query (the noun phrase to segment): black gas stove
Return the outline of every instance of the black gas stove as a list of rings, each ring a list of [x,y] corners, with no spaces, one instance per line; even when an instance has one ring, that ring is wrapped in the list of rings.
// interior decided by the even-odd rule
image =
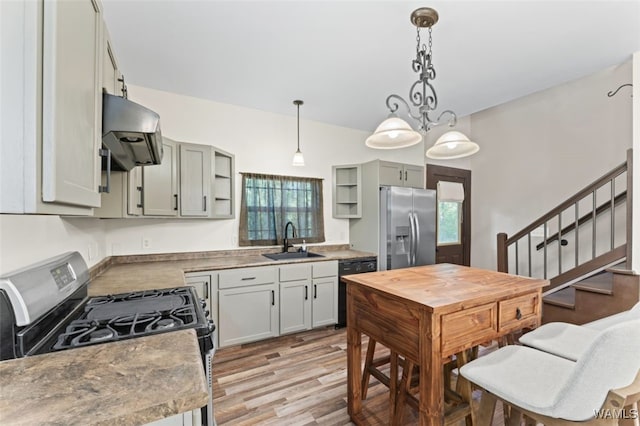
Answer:
[[[0,278],[0,360],[10,359],[71,349],[193,328],[197,335],[209,388],[209,404],[201,410],[200,417],[203,425],[215,425],[213,418],[211,364],[215,350],[215,326],[209,316],[205,301],[198,298],[194,287],[181,287],[140,291],[103,296],[87,297],[89,279],[88,268],[79,253],[73,252],[52,258]]]
[[[89,298],[78,317],[69,322],[64,331],[58,335],[52,350],[59,350],[156,334],[171,331],[194,328],[199,336],[205,336],[213,332],[215,328],[212,322],[206,319],[206,315],[204,302],[198,299],[192,287],[177,287],[179,288],[150,290]],[[203,352],[209,352],[212,348],[211,338],[201,341]]]

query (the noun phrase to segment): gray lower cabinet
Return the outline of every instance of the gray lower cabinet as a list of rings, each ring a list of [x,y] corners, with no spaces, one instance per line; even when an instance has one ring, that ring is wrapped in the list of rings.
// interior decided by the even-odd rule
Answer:
[[[286,265],[280,266],[280,330],[281,334],[307,330],[312,328],[336,324],[337,320],[338,294],[337,261],[318,262]]]
[[[260,340],[279,335],[279,289],[277,279],[278,267],[269,267],[242,268],[220,271],[218,275],[218,330],[219,346],[223,347]]]
[[[228,346],[251,342],[337,323],[338,297],[338,261],[320,261],[272,266],[241,268],[217,271],[217,315],[212,318],[216,321],[218,331],[219,347]],[[216,288],[212,282],[211,289]]]
[[[209,311],[208,318],[213,320],[217,325],[218,299],[218,276],[217,272],[199,272],[186,274],[185,279],[187,285],[194,287],[198,296],[206,302],[208,313]]]
[[[280,333],[284,334],[312,329],[312,308],[311,285],[311,265],[304,263],[300,264],[284,265],[279,267],[280,305]]]
[[[311,263],[313,292],[312,299],[312,328],[336,324],[338,321],[338,280],[337,276],[338,268],[338,261],[327,261],[325,262],[319,262]]]

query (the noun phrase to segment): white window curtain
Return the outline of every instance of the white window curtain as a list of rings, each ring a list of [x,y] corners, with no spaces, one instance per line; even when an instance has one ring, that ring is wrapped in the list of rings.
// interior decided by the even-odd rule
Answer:
[[[464,200],[464,188],[462,184],[457,182],[442,181],[438,181],[437,186],[437,197],[438,201],[443,202],[457,202],[462,203]]]

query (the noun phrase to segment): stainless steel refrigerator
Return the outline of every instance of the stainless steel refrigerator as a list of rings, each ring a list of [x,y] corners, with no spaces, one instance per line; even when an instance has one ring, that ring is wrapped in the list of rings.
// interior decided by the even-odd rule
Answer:
[[[431,190],[389,186],[380,186],[380,236],[379,270],[386,270],[431,264],[435,264],[436,236],[436,190]]]

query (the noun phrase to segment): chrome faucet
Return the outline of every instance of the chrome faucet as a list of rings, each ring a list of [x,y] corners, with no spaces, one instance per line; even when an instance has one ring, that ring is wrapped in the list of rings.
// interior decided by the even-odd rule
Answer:
[[[293,245],[289,243],[287,235],[288,235],[288,229],[290,224],[292,228],[292,238],[296,238],[296,231],[295,227],[291,221],[290,221],[288,222],[287,222],[284,229],[283,248],[283,252],[288,252],[289,247],[293,247]]]

